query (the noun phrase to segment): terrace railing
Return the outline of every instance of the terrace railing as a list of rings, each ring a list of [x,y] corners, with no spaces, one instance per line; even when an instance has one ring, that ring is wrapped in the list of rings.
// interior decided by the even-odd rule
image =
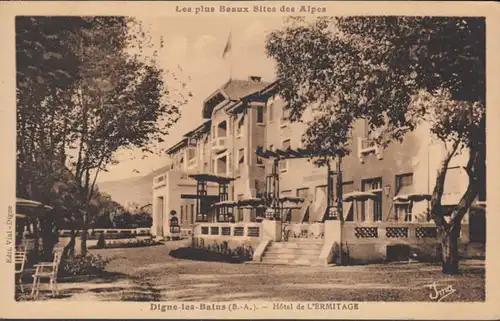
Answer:
[[[232,239],[259,239],[261,232],[261,224],[253,222],[249,222],[245,223],[200,223],[194,227],[194,236],[200,236],[206,238],[219,239],[223,239],[227,240]]]

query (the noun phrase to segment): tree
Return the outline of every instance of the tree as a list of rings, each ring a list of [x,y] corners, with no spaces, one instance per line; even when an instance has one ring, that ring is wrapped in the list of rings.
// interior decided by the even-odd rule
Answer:
[[[41,180],[44,186],[52,186],[61,176],[54,175],[55,171],[70,172],[73,222],[81,229],[82,243],[82,255],[86,254],[86,232],[99,212],[96,201],[96,181],[99,173],[106,170],[107,165],[116,162],[116,152],[124,149],[139,148],[145,153],[152,153],[157,144],[179,118],[179,107],[186,102],[181,92],[180,97],[173,94],[174,90],[165,86],[164,77],[165,71],[157,67],[155,59],[158,51],[149,56],[143,50],[152,47],[141,25],[132,19],[121,17],[86,17],[75,19],[64,17],[45,18],[41,17],[20,21],[17,26],[18,36],[16,41],[24,46],[18,48],[18,55],[26,54],[27,58],[18,62],[18,70],[24,71],[22,81],[18,81],[18,110],[23,109],[17,123],[22,124],[18,136],[21,141],[18,148],[18,167],[23,169],[18,179],[21,187],[28,186],[24,180],[43,172]],[[53,65],[41,68],[32,54],[42,46],[41,60],[54,56]],[[50,37],[41,37],[42,41],[34,40],[39,38],[37,28],[41,23],[50,26]],[[42,84],[35,96],[29,84],[37,81]],[[67,78],[62,81],[51,80],[50,75],[61,73]],[[28,171],[24,170],[27,164],[36,164]],[[47,196],[49,205],[53,197]],[[53,47],[52,42],[61,42]],[[72,68],[64,69],[69,64]]]
[[[314,112],[314,118],[307,122],[307,129],[303,137],[305,148],[311,151],[313,156],[333,155],[333,151],[342,150],[349,153],[350,132],[356,121],[362,119],[367,121],[376,143],[385,147],[392,141],[401,141],[405,135],[426,121],[430,123],[430,132],[450,148],[440,168],[431,202],[431,215],[440,231],[442,248],[443,273],[455,273],[458,269],[458,238],[461,221],[477,194],[484,170],[485,136],[485,26],[483,18],[403,17],[343,17],[339,18],[322,18],[310,23],[301,18],[291,19],[286,27],[269,34],[266,45],[267,54],[277,61],[277,75],[280,81],[280,93],[288,104],[291,121],[303,121],[304,110],[311,108]],[[469,152],[469,159],[466,169],[470,179],[467,190],[448,218],[442,210],[441,201],[448,164],[452,157],[465,147]]]

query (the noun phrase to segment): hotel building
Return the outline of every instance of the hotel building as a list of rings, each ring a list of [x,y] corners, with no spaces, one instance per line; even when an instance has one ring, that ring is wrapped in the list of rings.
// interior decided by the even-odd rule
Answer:
[[[203,174],[230,178],[226,199],[235,201],[262,197],[266,192],[266,178],[273,170],[273,160],[262,158],[255,152],[260,148],[267,150],[283,150],[300,148],[302,135],[305,129],[305,123],[288,122],[284,100],[277,95],[277,82],[263,82],[260,77],[251,76],[246,80],[231,80],[224,84],[204,101],[201,111],[204,119],[203,123],[184,135],[183,139],[166,151],[172,160],[170,169],[153,179],[153,234],[162,237],[169,234],[169,216],[172,211],[176,212],[182,228],[190,228],[196,221],[200,210],[197,204],[197,181],[190,175]],[[425,124],[406,135],[402,142],[393,142],[386,148],[376,146],[370,140],[370,133],[364,121],[357,121],[351,134],[351,153],[342,158],[342,185],[343,195],[349,195],[356,191],[376,194],[371,199],[344,201],[343,212],[346,221],[367,222],[401,221],[406,222],[428,222],[427,212],[427,200],[410,202],[403,196],[432,194],[437,171],[445,152],[443,144],[432,140]],[[319,168],[306,158],[294,158],[278,161],[279,191],[281,196],[294,196],[303,200],[297,207],[289,210],[289,217],[294,223],[321,222],[328,216],[327,203],[328,197],[327,168]],[[467,158],[467,151],[455,156],[449,165],[442,204],[449,207],[456,204],[467,187],[468,177],[464,169]],[[253,222],[265,213],[263,209],[235,208],[229,210],[235,222]],[[208,203],[219,202],[217,182],[207,182],[206,189]],[[217,217],[209,206],[203,209],[207,215],[202,217],[205,222],[217,222]],[[479,194],[479,201],[485,201],[485,187]],[[337,177],[333,175],[333,187]]]

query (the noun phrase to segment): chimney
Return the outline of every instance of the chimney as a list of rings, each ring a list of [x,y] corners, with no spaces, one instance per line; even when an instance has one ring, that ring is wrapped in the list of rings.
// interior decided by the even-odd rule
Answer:
[[[249,76],[248,79],[250,82],[254,82],[256,83],[261,82],[261,78],[263,77],[257,76]]]

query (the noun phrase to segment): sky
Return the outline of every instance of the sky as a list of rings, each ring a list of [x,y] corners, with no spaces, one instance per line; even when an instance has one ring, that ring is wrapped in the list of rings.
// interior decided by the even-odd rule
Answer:
[[[172,82],[172,72],[180,79],[187,81],[187,90],[193,94],[189,102],[181,108],[181,118],[170,130],[170,134],[165,138],[164,147],[172,146],[180,140],[185,133],[195,128],[203,122],[201,113],[203,101],[212,93],[229,80],[230,76],[234,79],[246,79],[250,76],[261,76],[263,81],[271,81],[275,79],[275,63],[265,55],[265,38],[270,31],[281,28],[283,21],[283,17],[244,17],[234,15],[230,17],[217,16],[217,18],[201,17],[157,17],[145,18],[137,17],[149,31],[153,42],[159,44],[162,38],[165,46],[159,52],[158,63],[161,68],[171,71],[165,76],[166,84],[180,89],[179,82]],[[108,172],[101,173],[98,178],[100,182],[117,180],[146,175],[152,171],[168,164],[168,156],[150,156],[143,158],[143,154],[138,150],[117,153],[118,165],[108,166]],[[225,59],[221,57],[230,33],[232,42],[231,50]]]

